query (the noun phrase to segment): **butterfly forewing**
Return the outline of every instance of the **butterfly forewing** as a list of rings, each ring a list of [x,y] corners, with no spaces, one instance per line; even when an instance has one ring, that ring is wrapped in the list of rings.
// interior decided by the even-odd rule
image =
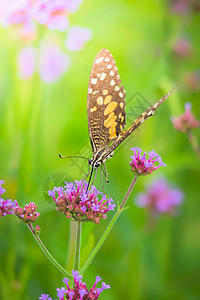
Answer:
[[[112,55],[108,50],[102,49],[97,55],[93,64],[89,83],[87,103],[87,110],[89,131],[90,139],[93,151],[94,152],[108,145],[119,136],[122,132],[125,125],[125,91],[120,79],[116,65]]]

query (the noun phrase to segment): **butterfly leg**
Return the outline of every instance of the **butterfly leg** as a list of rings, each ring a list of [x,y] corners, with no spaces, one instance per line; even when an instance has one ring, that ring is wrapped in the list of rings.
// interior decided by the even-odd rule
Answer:
[[[108,177],[108,173],[104,162],[103,164],[103,168],[105,169],[103,169],[105,177],[106,182],[109,182]]]
[[[101,163],[101,181],[99,187],[98,188],[99,190],[101,186],[103,181],[103,173],[105,176],[105,173],[103,169],[103,165]],[[103,191],[105,194],[104,185],[105,187],[105,182],[104,180],[103,187]]]
[[[94,180],[92,181],[91,185],[93,185],[96,179],[96,177],[98,169],[96,169],[95,172]]]
[[[82,177],[82,180],[87,178],[92,172],[91,170],[90,172],[89,172]]]

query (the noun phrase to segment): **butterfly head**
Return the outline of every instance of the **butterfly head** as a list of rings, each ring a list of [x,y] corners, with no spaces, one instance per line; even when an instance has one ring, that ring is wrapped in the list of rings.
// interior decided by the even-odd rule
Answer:
[[[107,149],[102,149],[94,153],[92,159],[89,159],[89,163],[93,168],[97,169],[102,163],[104,164],[107,159],[112,157],[114,154],[114,152],[109,153],[109,147],[105,148]]]
[[[96,162],[92,160],[94,159],[89,159],[89,161],[88,161],[91,166],[96,169],[100,166],[100,162]]]

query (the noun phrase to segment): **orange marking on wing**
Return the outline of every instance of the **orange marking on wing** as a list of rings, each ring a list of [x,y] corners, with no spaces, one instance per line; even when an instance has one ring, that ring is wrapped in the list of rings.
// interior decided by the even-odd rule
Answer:
[[[114,101],[113,101],[109,103],[104,112],[104,115],[110,114],[113,110],[117,107],[118,103]]]
[[[112,113],[110,113],[108,117],[104,122],[104,126],[108,128],[109,127],[113,125],[115,123],[117,123],[115,121],[117,117],[114,113],[113,111]]]
[[[93,112],[97,110],[97,107],[95,105],[93,108],[92,107],[90,111]]]
[[[104,105],[108,104],[111,100],[113,98],[111,97],[113,96],[109,95],[105,97],[107,98],[104,99]]]
[[[116,138],[116,127],[117,123],[115,121],[109,129],[110,139],[112,139]]]

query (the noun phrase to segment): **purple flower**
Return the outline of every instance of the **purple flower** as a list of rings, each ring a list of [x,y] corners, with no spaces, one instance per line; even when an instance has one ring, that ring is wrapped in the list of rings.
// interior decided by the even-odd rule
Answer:
[[[87,190],[88,185],[86,181],[80,180],[73,183],[66,183],[65,187],[54,188],[52,192],[51,189],[48,193],[53,199],[56,205],[57,210],[62,213],[68,218],[72,218],[73,220],[80,221],[90,221],[95,223],[99,223],[100,219],[104,219],[107,218],[106,213],[111,210],[114,210],[115,205],[112,198],[110,198],[103,194],[93,186]]]
[[[71,51],[78,51],[82,49],[85,43],[89,41],[90,40],[92,36],[92,32],[91,29],[83,27],[77,26],[72,26],[68,31],[68,36],[65,43],[67,49]]]
[[[32,46],[27,46],[21,50],[18,56],[17,62],[18,66],[18,71],[19,77],[23,79],[27,79],[31,77],[36,70],[37,64],[37,53],[36,49]]]
[[[54,82],[58,80],[69,68],[71,63],[70,57],[66,54],[60,50],[58,46],[51,44],[50,45],[46,45],[42,48],[39,60],[39,74],[41,78],[44,82]]]
[[[64,299],[64,297],[68,290],[63,287],[55,289],[57,290],[57,295],[59,299],[62,298],[60,299]]]
[[[30,203],[25,205],[25,208],[19,207],[18,203],[15,208],[13,210],[15,215],[24,223],[34,223],[36,221],[40,214],[36,211],[37,207],[34,202],[30,202]],[[40,230],[39,225],[36,229],[37,232],[39,233]]]
[[[165,179],[161,178],[162,179],[155,180],[152,184],[147,187],[147,189],[146,193],[137,194],[136,203],[139,207],[145,207],[149,209],[154,216],[160,214],[174,214],[176,210],[176,206],[177,208],[183,201],[183,194],[179,189],[175,189],[171,187],[171,186]]]
[[[74,276],[74,287],[72,288],[69,287],[68,282],[69,280],[66,278],[63,279],[63,282],[67,285],[67,289],[63,287],[59,288],[56,289],[59,300],[69,299],[70,300],[76,300],[74,299],[80,300],[85,299],[90,300],[94,300],[98,299],[101,292],[105,289],[110,289],[110,285],[106,285],[103,281],[102,283],[102,287],[100,288],[96,288],[97,283],[101,281],[101,278],[97,275],[95,283],[91,289],[87,289],[86,283],[82,282],[82,277],[83,276],[79,275],[78,271],[72,271],[72,275]],[[38,299],[45,300],[52,300],[50,299],[48,294],[42,294],[40,298]]]
[[[14,213],[13,210],[16,205],[17,205],[17,200],[13,201],[10,199],[5,200],[2,198],[1,197],[2,194],[6,191],[1,185],[4,184],[4,180],[0,180],[0,213],[0,218],[9,214],[13,214]]]
[[[196,119],[191,111],[191,103],[186,103],[185,106],[185,110],[184,114],[181,115],[177,117],[172,117],[171,120],[173,124],[174,128],[175,129],[179,131],[184,132],[184,133],[190,131],[190,130],[200,126],[200,122]]]
[[[149,151],[148,156],[147,158],[147,152],[143,152],[145,153],[142,156],[142,150],[139,148],[135,147],[130,149],[134,152],[134,156],[131,156],[132,161],[130,163],[131,167],[133,172],[135,172],[139,175],[146,175],[150,174],[155,170],[156,170],[162,166],[166,166],[167,165],[163,163],[161,158],[158,154],[153,151]]]
[[[48,294],[41,294],[41,298],[40,296],[39,299],[44,300],[52,300],[51,296],[50,298]]]

